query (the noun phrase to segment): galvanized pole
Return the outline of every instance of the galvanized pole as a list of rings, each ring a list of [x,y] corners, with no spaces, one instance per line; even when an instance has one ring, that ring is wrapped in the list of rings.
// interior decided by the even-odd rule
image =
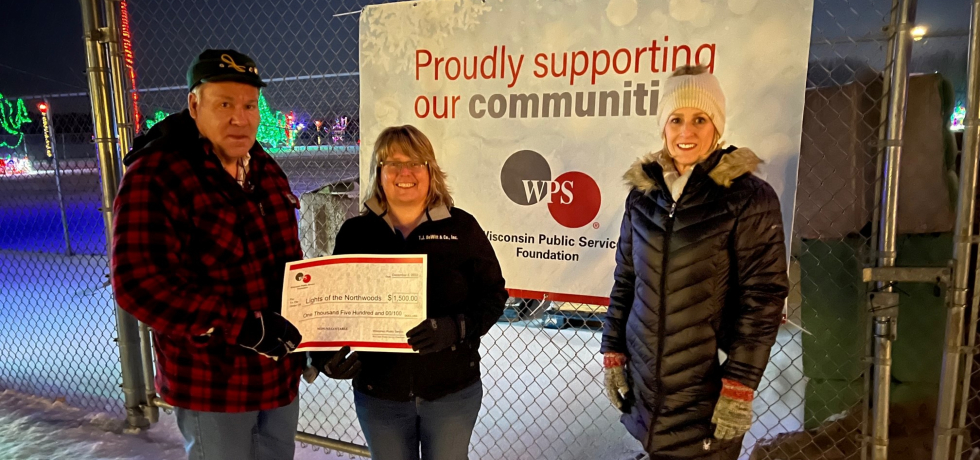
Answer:
[[[121,45],[120,0],[104,0],[106,24],[104,41],[107,49],[108,61],[112,84],[112,99],[115,116],[115,124],[119,147],[119,157],[118,161],[120,174],[125,172],[125,166],[121,160],[132,148],[135,135],[135,130],[131,108],[127,81],[124,76],[124,57]],[[150,331],[144,323],[138,323],[138,331],[142,380],[145,401],[150,401],[157,396],[154,385],[154,375]],[[145,415],[151,423],[157,422],[159,417],[159,409],[151,404],[145,404],[144,409]]]
[[[899,177],[903,132],[905,124],[908,82],[908,64],[911,52],[911,31],[916,4],[916,0],[901,0],[899,4],[898,19],[894,32],[894,52],[890,78],[886,151],[884,167],[884,183],[881,206],[880,235],[878,251],[878,267],[891,267],[895,265],[897,241],[897,217]],[[872,430],[873,443],[872,458],[876,460],[886,460],[888,456],[889,432],[889,414],[892,342],[896,339],[898,308],[897,296],[889,283],[879,283],[877,292],[872,294],[874,359]]]
[[[144,386],[144,393],[147,401],[153,401],[157,396],[154,384],[154,364],[151,341],[151,333],[149,328],[145,323],[139,322],[139,331],[142,371]],[[159,421],[159,408],[153,404],[149,404],[144,407],[144,414],[150,423],[155,423]]]
[[[882,74],[880,110],[880,123],[878,131],[878,145],[876,150],[875,189],[873,197],[882,197],[884,162],[887,145],[887,124],[888,120],[891,82],[891,73],[894,63],[894,53],[897,37],[898,24],[900,19],[899,10],[901,0],[892,0],[889,23],[885,30],[888,36],[886,58]],[[873,438],[869,435],[871,420],[868,401],[871,394],[873,372],[863,372],[863,385],[864,405],[862,405],[861,438],[861,460],[867,460],[869,453],[869,443]],[[873,356],[874,350],[872,325],[865,323],[862,329],[865,335],[865,356],[869,357]],[[880,248],[880,233],[881,229],[877,226],[872,226],[871,248]],[[872,215],[875,222],[880,222],[882,218],[881,200],[875,200]],[[877,286],[868,286],[869,292]]]
[[[974,0],[971,21],[968,74],[967,111],[965,119],[964,143],[961,161],[955,241],[953,256],[954,262],[952,301],[947,316],[944,353],[940,385],[939,401],[934,439],[933,460],[948,460],[951,456],[950,448],[953,438],[957,439],[955,455],[962,449],[962,435],[956,428],[965,426],[966,410],[972,366],[972,355],[969,351],[975,343],[975,319],[971,320],[967,338],[968,347],[963,347],[965,314],[967,306],[971,250],[973,246],[974,209],[976,201],[976,186],[978,175],[978,152],[980,145],[980,44],[980,0]],[[973,292],[973,315],[976,319],[977,292]],[[958,399],[961,411],[958,417],[956,412]],[[959,374],[963,369],[962,380]]]
[[[115,116],[116,131],[118,138],[120,158],[131,150],[135,133],[130,106],[128,86],[123,73],[124,64],[122,50],[120,45],[121,39],[119,20],[119,0],[104,0],[106,24],[104,39],[108,56],[108,69],[110,73],[112,84],[112,99]],[[121,161],[120,162],[120,171],[124,172]]]
[[[880,123],[878,131],[878,148],[876,152],[875,188],[874,197],[882,197],[882,181],[884,166],[884,153],[887,148],[887,133],[890,97],[889,91],[891,86],[891,72],[894,62],[894,53],[897,37],[897,29],[900,18],[899,14],[900,0],[892,0],[892,6],[889,24],[885,29],[888,35],[886,59],[882,74],[882,98],[880,102]],[[871,247],[879,248],[879,234],[881,229],[872,225]],[[882,209],[880,201],[874,201],[873,218],[880,222]]]
[[[105,31],[98,27],[98,3],[94,0],[80,0],[83,22],[90,98],[92,106],[94,131],[102,182],[102,209],[105,225],[107,244],[107,253],[111,255],[112,249],[112,207],[120,180],[116,139],[112,130],[112,109],[109,99],[109,86],[101,42],[105,36]],[[141,428],[149,425],[143,414],[144,401],[138,338],[138,329],[134,318],[116,305],[117,328],[122,374],[122,383],[128,424],[133,428]]]
[[[964,155],[972,155],[974,164],[980,156],[980,109],[980,1],[974,0],[971,19],[970,50],[970,60],[968,65],[969,79],[969,85],[968,106],[965,126],[967,138],[964,144]],[[958,427],[966,427],[969,401],[974,360],[973,356],[977,353],[977,330],[980,319],[980,296],[975,295],[980,289],[980,265],[978,265],[974,281],[972,304],[969,322],[966,329],[966,347],[959,349],[964,358],[964,367],[961,384],[961,396],[958,419]],[[962,452],[965,434],[961,432],[957,438],[955,452]],[[974,206],[971,210],[971,216],[976,203],[975,187],[977,178],[975,173],[974,182],[974,187],[970,196]],[[976,241],[975,233],[971,238]]]
[[[53,128],[53,119],[51,113],[51,106],[45,98],[44,103],[45,109],[42,114],[45,132],[46,146],[54,164],[55,179],[61,220],[63,227],[63,231],[66,251],[66,255],[73,255],[65,207],[61,182],[61,174],[57,150]]]

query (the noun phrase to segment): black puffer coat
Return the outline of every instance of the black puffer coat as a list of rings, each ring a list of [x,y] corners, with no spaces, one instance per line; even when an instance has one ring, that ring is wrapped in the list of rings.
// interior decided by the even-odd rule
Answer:
[[[601,351],[626,353],[633,400],[621,419],[628,431],[641,442],[653,459],[736,459],[742,439],[725,442],[714,439],[711,418],[724,377],[757,389],[776,337],[788,288],[786,251],[778,197],[770,185],[751,174],[760,160],[749,150],[731,148],[717,151],[695,167],[677,203],[673,199],[663,177],[666,155],[652,154],[634,164],[625,177],[632,187],[628,196],[619,240],[614,283],[604,327]],[[719,364],[718,349],[729,354],[725,365]]]

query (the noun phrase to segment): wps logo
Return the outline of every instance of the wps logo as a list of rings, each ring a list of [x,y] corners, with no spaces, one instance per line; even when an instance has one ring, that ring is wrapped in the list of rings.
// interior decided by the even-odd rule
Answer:
[[[301,272],[300,272],[296,274],[295,279],[296,281],[300,281],[304,283],[305,284],[310,282],[311,278],[312,277],[308,274],[305,275]]]
[[[597,216],[601,202],[600,190],[595,181],[587,174],[576,171],[566,172],[553,178],[551,168],[546,159],[538,153],[530,150],[521,150],[511,155],[505,162],[501,171],[501,187],[510,200],[519,205],[530,206],[542,202],[547,203],[549,211],[556,222],[567,228],[578,228],[589,224]]]

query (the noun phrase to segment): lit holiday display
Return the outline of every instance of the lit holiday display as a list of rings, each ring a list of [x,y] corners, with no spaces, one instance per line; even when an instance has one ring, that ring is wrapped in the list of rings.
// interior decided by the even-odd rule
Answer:
[[[4,135],[0,140],[0,148],[17,148],[23,141],[24,137],[23,130],[20,128],[25,124],[31,122],[25,105],[23,100],[19,99],[15,101],[6,99],[0,93],[0,135]],[[7,136],[13,136],[13,141]]]
[[[954,131],[961,131],[965,129],[964,121],[966,113],[966,109],[964,105],[960,105],[955,107],[953,112],[951,116],[951,124],[950,129]]]
[[[156,124],[166,118],[169,114],[163,111],[156,111],[153,118],[146,118],[146,125],[148,130],[152,128]]]

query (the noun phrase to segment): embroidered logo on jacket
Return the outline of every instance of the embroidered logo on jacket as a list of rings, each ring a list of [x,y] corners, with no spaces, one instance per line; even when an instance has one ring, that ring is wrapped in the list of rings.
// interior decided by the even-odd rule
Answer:
[[[455,235],[447,235],[431,234],[429,235],[420,235],[419,238],[420,241],[437,240],[458,240],[458,237]]]

